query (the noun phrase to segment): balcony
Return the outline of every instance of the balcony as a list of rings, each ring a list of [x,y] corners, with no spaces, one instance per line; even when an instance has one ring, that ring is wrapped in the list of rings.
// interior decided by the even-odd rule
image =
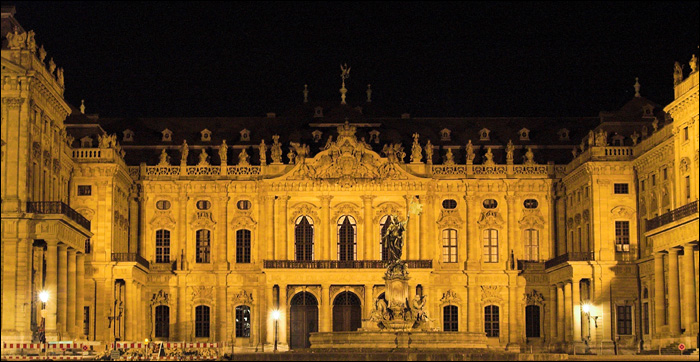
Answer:
[[[690,203],[671,211],[654,218],[647,221],[647,232],[657,228],[675,221],[686,217],[698,213],[698,200]]]
[[[361,260],[349,261],[327,260],[302,261],[288,260],[264,260],[264,268],[273,269],[384,269],[388,266],[389,262],[380,260]],[[409,269],[428,269],[432,268],[432,260],[407,260],[406,262]]]
[[[88,220],[79,213],[66,204],[60,201],[44,201],[42,202],[27,202],[27,212],[41,214],[61,214],[66,216],[89,231],[91,226],[90,220]]]
[[[571,252],[561,255],[560,255],[545,262],[545,268],[548,269],[566,262],[573,261],[594,261],[594,252]]]
[[[117,262],[135,262],[141,265],[147,269],[149,268],[149,262],[143,257],[136,253],[112,253],[111,260]]]

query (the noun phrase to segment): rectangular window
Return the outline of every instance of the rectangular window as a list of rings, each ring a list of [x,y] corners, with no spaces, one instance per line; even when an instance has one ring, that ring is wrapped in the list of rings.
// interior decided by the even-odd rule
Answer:
[[[616,248],[616,252],[630,252],[629,231],[629,221],[615,221],[615,226]]]
[[[534,229],[526,229],[525,232],[525,259],[531,261],[539,261],[539,249],[538,230]]]
[[[156,230],[156,263],[169,263],[170,253],[170,231],[166,230]]]
[[[78,196],[90,196],[91,194],[91,185],[78,185]]]
[[[690,140],[689,139],[689,131],[688,127],[684,127],[684,141]]]
[[[652,182],[652,186],[656,186],[656,175],[654,174],[651,175]]]
[[[627,183],[615,183],[614,186],[614,193],[617,194],[628,194],[629,192],[629,188]]]
[[[650,303],[647,302],[643,303],[643,333],[648,335],[650,333],[649,318],[649,304]]]
[[[690,201],[691,195],[690,196],[691,191],[690,186],[690,176],[686,176],[685,179],[685,190],[686,200],[689,201]]]
[[[443,330],[446,332],[458,332],[458,307],[453,305],[448,305],[443,308]]]
[[[663,170],[663,179],[666,180],[668,179],[668,170],[669,169],[665,168]]]
[[[485,307],[484,312],[485,331],[487,337],[499,337],[499,307],[494,305],[490,305]]]
[[[498,231],[495,229],[487,229],[483,231],[484,245],[484,262],[489,263],[498,263]]]
[[[443,230],[443,262],[448,263],[457,263],[457,230],[451,229]]]
[[[632,307],[630,306],[617,306],[617,331],[618,335],[632,335],[632,315],[631,311]]]
[[[251,323],[250,308],[247,306],[237,306],[235,309],[236,318],[235,333],[236,337],[243,338],[250,338],[250,329]]]
[[[584,190],[584,194],[585,198],[588,198],[589,196],[589,188],[587,185]]]
[[[244,229],[236,231],[236,263],[250,263],[251,255],[251,231],[249,230]]]
[[[210,249],[210,231],[202,229],[196,232],[196,263],[209,263]]]
[[[199,338],[202,337],[209,337],[210,333],[210,308],[207,306],[201,305],[196,307],[195,312],[195,337]]]
[[[84,306],[83,330],[83,334],[86,338],[89,337],[90,327],[90,307],[88,306]]]
[[[640,188],[643,193],[645,190],[645,180],[641,180],[640,183]]]

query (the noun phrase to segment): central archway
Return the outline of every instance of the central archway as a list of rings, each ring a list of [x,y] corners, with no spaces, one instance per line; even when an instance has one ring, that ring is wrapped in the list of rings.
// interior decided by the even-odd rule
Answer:
[[[362,327],[362,309],[360,300],[354,293],[345,291],[337,295],[333,303],[333,331],[355,331]]]
[[[290,349],[306,348],[310,348],[310,343],[309,339],[310,333],[318,332],[318,301],[311,293],[305,292],[300,292],[293,297],[290,304]]]

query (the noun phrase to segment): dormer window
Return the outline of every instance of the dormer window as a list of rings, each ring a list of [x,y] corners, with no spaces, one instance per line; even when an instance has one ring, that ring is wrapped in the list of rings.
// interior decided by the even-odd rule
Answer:
[[[211,131],[207,130],[209,129],[205,129],[201,131],[201,141],[206,142],[207,142],[211,141]]]
[[[643,111],[643,118],[649,118],[653,117],[653,108],[655,108],[651,105],[646,105],[642,107]]]
[[[569,130],[565,128],[558,130],[559,141],[566,141],[570,140],[569,135]]]
[[[379,138],[380,132],[376,129],[369,132],[370,138],[370,142],[374,142],[375,144],[379,144]]]
[[[530,139],[530,138],[529,134],[530,130],[526,128],[522,128],[519,132],[520,140],[523,141],[529,141]]]
[[[483,129],[479,131],[480,139],[480,141],[489,141],[490,139],[490,135],[489,137],[490,131],[490,130],[486,128],[483,128]]]
[[[624,138],[624,136],[617,134],[613,137],[612,138],[612,145],[615,146],[623,146]]]
[[[134,141],[133,136],[134,138],[134,133],[132,130],[128,129],[127,129],[123,131],[123,142],[132,142]]]
[[[93,140],[91,137],[87,136],[84,137],[80,139],[82,149],[83,148],[92,148],[93,144]]]
[[[171,142],[172,140],[172,131],[171,131],[167,128],[162,131],[162,141],[165,142]]]
[[[314,118],[319,118],[323,117],[323,108],[319,106],[314,108]]]
[[[440,131],[441,137],[441,141],[451,141],[451,135],[450,137],[451,132],[449,129],[445,128]]]
[[[323,132],[319,130],[316,130],[312,132],[313,141],[317,143],[319,142],[322,136]]]
[[[250,141],[250,132],[248,129],[244,129],[240,131],[240,136],[241,134],[240,141],[242,142],[246,142]]]

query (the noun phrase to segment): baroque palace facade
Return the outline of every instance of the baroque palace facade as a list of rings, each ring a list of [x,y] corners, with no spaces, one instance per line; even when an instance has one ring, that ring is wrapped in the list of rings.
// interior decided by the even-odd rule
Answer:
[[[13,17],[13,12],[2,8],[2,341],[37,341],[45,329],[46,340],[140,341],[144,339],[233,343],[240,349],[269,350],[276,340],[272,310],[280,310],[277,331],[280,349],[309,347],[309,333],[356,330],[366,324],[384,290],[383,278],[387,255],[380,236],[390,218],[407,219],[409,203],[422,204],[422,212],[409,217],[403,254],[415,293],[427,297],[427,312],[435,330],[484,333],[489,345],[511,349],[566,350],[591,348],[604,353],[619,348],[655,347],[679,342],[697,348],[698,312],[698,75],[695,55],[685,75],[679,65],[674,76],[675,101],[663,107],[641,96],[638,82],[635,97],[615,112],[601,112],[598,117],[558,118],[424,118],[389,116],[372,102],[370,86],[361,105],[347,105],[344,81],[341,104],[310,102],[306,87],[301,104],[285,114],[243,118],[154,119],[109,119],[86,114],[84,104],[78,110],[65,102],[63,72]],[[51,296],[44,306],[37,296],[43,289]]]

